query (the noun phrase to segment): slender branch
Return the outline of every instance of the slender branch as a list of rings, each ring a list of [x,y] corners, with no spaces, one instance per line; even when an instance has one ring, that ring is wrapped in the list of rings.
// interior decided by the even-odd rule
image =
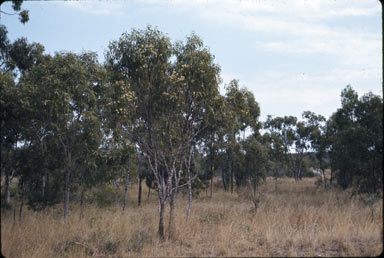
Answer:
[[[0,14],[1,13],[8,15],[17,15],[18,13],[17,12],[12,14],[13,13],[8,13],[0,10]]]

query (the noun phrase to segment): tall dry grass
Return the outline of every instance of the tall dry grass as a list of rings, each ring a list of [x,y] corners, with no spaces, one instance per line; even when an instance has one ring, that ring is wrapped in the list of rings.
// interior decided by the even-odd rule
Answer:
[[[264,195],[256,211],[246,189],[242,189],[232,194],[217,187],[212,200],[205,198],[204,191],[200,197],[194,197],[190,218],[186,220],[186,209],[187,199],[179,194],[176,206],[176,228],[172,239],[160,240],[157,234],[158,213],[157,200],[154,192],[148,201],[144,198],[141,208],[136,205],[137,186],[133,186],[129,194],[130,201],[126,213],[122,213],[121,207],[98,208],[94,205],[88,206],[81,219],[78,206],[72,206],[69,223],[63,224],[61,206],[51,208],[44,212],[26,211],[22,221],[14,223],[12,214],[2,214],[1,231],[2,253],[7,257],[135,257],[225,256],[263,256],[378,256],[383,250],[383,233],[382,200],[375,204],[374,217],[371,216],[371,208],[358,199],[351,199],[348,193],[335,188],[327,189],[315,186],[315,179],[305,179],[298,183],[290,179],[278,180],[278,192],[274,193],[274,183],[271,179],[259,189]]]

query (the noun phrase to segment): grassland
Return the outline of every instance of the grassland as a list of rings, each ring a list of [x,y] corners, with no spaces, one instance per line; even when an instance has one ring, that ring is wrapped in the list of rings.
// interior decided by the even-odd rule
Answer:
[[[375,204],[373,214],[370,206],[356,198],[350,198],[350,193],[334,188],[315,187],[315,178],[307,178],[297,183],[289,178],[278,180],[278,192],[274,193],[274,181],[269,179],[260,189],[264,194],[256,212],[245,187],[233,193],[223,191],[219,184],[215,184],[215,191],[212,199],[206,198],[205,192],[194,198],[190,219],[186,220],[186,209],[187,199],[179,194],[176,206],[176,230],[172,239],[160,240],[157,234],[158,212],[156,193],[152,194],[148,200],[144,197],[141,208],[136,204],[137,185],[133,185],[129,193],[128,209],[123,214],[120,206],[115,205],[105,208],[100,208],[95,205],[88,205],[81,219],[78,205],[71,206],[69,223],[64,224],[62,218],[62,205],[50,208],[43,212],[26,211],[21,222],[13,221],[12,212],[2,214],[1,231],[2,254],[8,257],[148,257],[250,256],[252,257],[285,256],[378,256],[383,251],[383,224],[382,199]]]

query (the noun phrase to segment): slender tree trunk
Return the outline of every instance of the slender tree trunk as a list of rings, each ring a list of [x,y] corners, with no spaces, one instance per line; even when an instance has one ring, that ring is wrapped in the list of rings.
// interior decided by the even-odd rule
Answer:
[[[275,181],[275,193],[276,195],[278,190],[277,187],[278,173],[279,173],[278,170],[278,168],[275,168],[275,173],[274,177]]]
[[[138,197],[138,206],[142,205],[141,204],[142,188],[142,177],[139,176],[139,182]]]
[[[66,179],[65,183],[66,183],[65,188],[65,192],[64,209],[64,221],[67,222],[68,216],[69,205],[70,187],[71,166],[71,151],[65,151],[65,155],[66,171]]]
[[[256,183],[256,179],[254,179],[256,178],[252,179],[253,189],[253,197],[255,200],[256,196],[256,190],[257,184]]]
[[[210,173],[211,177],[210,180],[211,178],[210,182],[211,180],[210,185],[210,198],[214,197],[213,196],[213,184],[214,170],[214,166],[215,156],[213,156],[210,161]],[[213,153],[212,155],[214,155]]]
[[[125,181],[125,183],[124,195],[123,200],[123,213],[125,210],[126,206],[126,202],[128,190],[129,185],[130,173],[128,170]]]
[[[42,178],[42,193],[43,199],[45,197],[45,193],[46,181],[46,172],[45,172]]]
[[[151,187],[148,187],[147,200],[149,200]]]
[[[234,164],[233,159],[232,157],[231,164],[231,169],[230,180],[231,194],[233,193],[234,184],[233,180],[234,182]]]
[[[224,190],[227,191],[226,179],[224,173],[225,175],[224,169],[222,169],[222,179]]]
[[[25,185],[23,181],[22,183],[22,187],[21,200],[19,212],[19,221],[20,223],[22,218],[22,214],[24,203],[24,199],[25,189]]]
[[[188,180],[188,192],[189,198],[188,197],[187,215],[187,219],[189,218],[192,201],[192,188],[191,175],[190,164],[192,157],[192,150],[191,148],[188,158],[185,163],[187,172]],[[212,193],[211,191],[211,195],[212,197]]]
[[[170,203],[169,201],[170,208],[168,230],[168,237],[170,237],[171,238],[174,234],[175,230],[174,219],[174,210],[175,206],[176,192],[174,192],[170,197]]]
[[[277,179],[278,179],[276,175],[275,177],[275,193],[277,193]]]
[[[83,212],[85,205],[85,189],[84,186],[81,192],[81,201],[80,205],[81,203],[80,212],[80,219],[84,218],[83,217]]]
[[[14,205],[13,210],[13,224],[17,223],[16,222],[16,208]]]
[[[2,208],[4,212],[9,206],[10,202],[10,190],[9,192],[10,179],[9,170],[7,166],[5,166],[5,186],[4,184],[5,190],[5,194],[4,198],[5,202],[5,205],[1,205],[3,206]],[[7,152],[6,159],[8,163],[9,161],[9,150],[7,150]]]
[[[324,188],[326,188],[326,182],[325,169],[322,168],[322,159],[319,160],[319,165],[320,171],[322,174],[324,184]]]
[[[324,188],[326,189],[326,181],[325,170],[323,169],[321,170],[322,172],[324,184]]]
[[[9,188],[10,182],[10,178],[8,169],[6,169],[5,178],[5,205],[6,203],[5,207],[8,208],[10,204],[10,193]]]
[[[189,173],[188,178],[188,199],[187,214],[187,219],[189,218],[190,212],[192,201],[192,192],[191,181],[191,177]]]
[[[164,239],[164,217],[165,203],[160,198],[159,200],[159,227],[158,231],[161,239]]]

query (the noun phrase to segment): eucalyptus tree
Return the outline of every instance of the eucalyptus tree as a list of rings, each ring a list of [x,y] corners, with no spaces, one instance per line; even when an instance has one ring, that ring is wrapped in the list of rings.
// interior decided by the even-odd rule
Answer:
[[[2,157],[7,157],[2,160],[2,172],[5,177],[5,206],[9,205],[9,186],[10,178],[15,174],[17,143],[26,138],[25,134],[29,127],[34,127],[35,123],[30,123],[30,116],[29,111],[25,108],[21,94],[21,87],[17,80],[20,75],[25,74],[35,65],[42,61],[44,58],[43,52],[45,47],[37,43],[28,43],[25,38],[19,39],[12,43],[8,40],[7,31],[5,27],[0,24],[0,49],[2,60],[0,67],[2,72],[0,75],[0,89],[1,119],[1,147]]]
[[[295,137],[294,136],[297,119],[296,117],[290,116],[272,118],[269,114],[266,121],[264,124],[264,129],[268,130],[268,134],[265,136],[269,138],[270,150],[270,157],[274,162],[273,175],[275,179],[275,192],[277,192],[277,183],[278,177],[281,177],[287,169],[290,170],[290,161],[291,149],[293,145]]]
[[[271,164],[270,163],[268,155],[268,146],[265,146],[260,136],[256,135],[250,135],[244,143],[244,149],[246,153],[245,156],[245,166],[247,173],[247,178],[249,181],[252,188],[253,197],[253,201],[256,209],[260,200],[257,195],[258,193],[258,186],[264,183],[266,179],[267,172]]]
[[[372,197],[382,192],[383,179],[382,175],[383,163],[383,102],[381,97],[370,93],[368,93],[359,98],[357,93],[349,85],[341,92],[341,102],[342,106],[331,116],[328,122],[328,133],[330,141],[330,148],[331,168],[336,171],[336,176],[338,184],[344,188],[352,186],[356,194],[367,194]]]
[[[236,167],[235,160],[241,157],[240,151],[241,147],[237,138],[237,136],[242,130],[245,136],[245,130],[249,128],[256,132],[260,127],[260,123],[257,121],[260,114],[260,109],[252,93],[245,88],[239,88],[239,80],[233,80],[226,86],[225,103],[225,109],[226,115],[229,120],[227,120],[227,131],[226,138],[227,152],[230,170],[230,188],[232,193],[235,174],[241,177],[240,170],[235,171]],[[236,164],[240,166],[240,163]]]
[[[213,115],[209,117],[205,121],[207,124],[203,134],[199,135],[199,141],[203,146],[203,150],[206,154],[208,159],[209,165],[210,187],[210,199],[213,195],[213,180],[215,168],[215,164],[218,153],[224,146],[224,137],[226,133],[226,126],[229,120],[226,116],[225,107],[224,105],[225,101],[224,97],[220,95],[215,103],[215,108],[216,112],[213,112]]]
[[[12,77],[9,73],[4,74],[0,73],[0,99],[1,111],[0,115],[1,121],[1,132],[0,130],[1,138],[1,174],[4,175],[5,182],[4,187],[4,200],[2,200],[2,208],[9,207],[10,201],[9,185],[15,171],[15,160],[16,145],[21,133],[20,124],[18,118],[23,114],[18,97],[19,93]]]
[[[308,112],[303,112],[303,118],[308,120],[297,122],[295,126],[293,138],[294,144],[293,142],[293,147],[296,153],[291,153],[290,158],[290,162],[293,175],[296,181],[300,180],[302,177],[302,171],[304,159],[305,152],[310,149],[311,138],[318,128],[308,116]]]
[[[219,67],[213,63],[213,56],[203,44],[200,38],[193,34],[187,38],[185,42],[178,42],[172,45],[167,37],[156,29],[147,26],[147,30],[134,30],[130,33],[124,33],[119,40],[111,42],[106,57],[106,67],[111,73],[111,85],[117,85],[126,91],[121,96],[119,100],[128,104],[115,112],[120,112],[120,122],[132,140],[139,146],[140,150],[146,157],[155,178],[159,202],[159,235],[164,238],[164,213],[165,205],[169,202],[170,207],[169,234],[173,232],[175,200],[184,162],[197,135],[203,131],[206,114],[212,111],[212,104],[218,96],[218,79]]]
[[[67,221],[68,216],[69,200],[71,184],[71,177],[75,171],[75,166],[79,159],[83,159],[82,154],[88,150],[83,148],[85,143],[94,147],[98,145],[93,141],[96,141],[101,138],[97,103],[99,98],[97,89],[103,81],[105,74],[97,61],[97,57],[95,53],[85,53],[78,55],[77,54],[61,52],[57,53],[53,57],[47,56],[44,61],[32,67],[28,73],[21,77],[20,83],[22,91],[24,106],[34,116],[33,119],[47,135],[52,135],[60,144],[62,148],[63,161],[65,169],[64,220]]]
[[[325,117],[321,115],[316,115],[315,113],[308,111],[303,112],[303,116],[306,120],[306,126],[308,129],[308,134],[307,134],[311,149],[315,151],[315,154],[318,161],[320,170],[323,176],[324,183],[324,187],[326,187],[325,169],[327,164],[324,162],[324,158],[327,153],[329,144],[327,134],[327,126]],[[332,183],[332,173],[331,175],[331,181]]]

